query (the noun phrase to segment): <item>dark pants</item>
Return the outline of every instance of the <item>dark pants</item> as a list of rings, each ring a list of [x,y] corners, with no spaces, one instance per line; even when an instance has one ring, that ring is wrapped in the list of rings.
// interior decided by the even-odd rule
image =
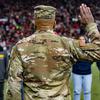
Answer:
[[[0,100],[4,100],[4,82],[0,82]]]

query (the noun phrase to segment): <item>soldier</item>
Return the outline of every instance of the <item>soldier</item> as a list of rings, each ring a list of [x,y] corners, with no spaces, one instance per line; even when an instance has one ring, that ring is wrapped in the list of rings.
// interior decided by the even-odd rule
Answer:
[[[100,35],[98,31],[96,23],[94,23],[94,19],[89,8],[85,5],[83,3],[80,7],[80,12],[81,16],[80,19],[83,20],[86,25],[86,29],[89,33],[88,35],[90,39],[91,37],[92,43],[87,44],[85,47],[80,47],[78,42],[75,40],[63,37],[57,36],[59,35],[54,34],[53,30],[55,23],[55,14],[56,10],[54,7],[41,5],[35,7],[34,12],[35,19],[36,31],[33,35],[23,39],[16,44],[13,48],[11,54],[11,56],[9,66],[9,72],[8,85],[7,100],[71,100],[69,85],[70,68],[71,68],[73,63],[79,59],[82,60],[92,60],[90,61],[96,60],[100,60]]]
[[[83,89],[84,96],[84,100],[91,100],[91,93],[92,79],[91,66],[93,62],[86,60],[79,61],[81,60],[77,61],[74,65],[73,63],[72,73],[73,87],[73,91],[74,95],[73,96],[73,100],[82,100],[80,98],[81,92]],[[83,35],[80,35],[79,38],[79,45],[82,47],[86,45],[87,42],[88,44],[88,42],[87,38]]]

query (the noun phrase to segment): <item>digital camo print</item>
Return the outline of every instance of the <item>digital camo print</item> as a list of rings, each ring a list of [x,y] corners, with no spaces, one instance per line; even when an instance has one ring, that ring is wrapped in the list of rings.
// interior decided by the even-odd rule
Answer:
[[[34,9],[34,17],[37,19],[55,19],[56,8],[50,6],[40,5],[38,7],[37,5]]]
[[[9,75],[9,81],[8,79],[9,84],[8,89],[7,100],[22,100],[21,97],[22,97],[20,89],[21,89],[21,86],[20,81],[23,80],[24,90],[24,100],[71,100],[70,92],[69,87],[70,68],[71,68],[73,61],[74,63],[77,59],[88,60],[100,60],[100,38],[95,40],[99,40],[97,44],[95,43],[88,44],[84,47],[79,47],[78,41],[70,39],[56,35],[51,32],[47,31],[48,32],[37,32],[31,36],[22,40],[18,42],[12,50],[11,59],[10,58],[9,68],[10,66]]]

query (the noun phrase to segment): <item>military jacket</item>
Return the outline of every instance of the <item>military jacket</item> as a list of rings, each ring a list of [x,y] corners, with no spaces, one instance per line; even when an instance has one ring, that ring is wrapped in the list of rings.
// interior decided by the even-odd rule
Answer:
[[[88,60],[92,61],[96,60],[100,60],[100,38],[94,38],[95,36],[95,34],[91,34],[91,39],[93,39],[92,43],[87,44],[85,47],[80,47],[78,41],[76,40],[64,37],[61,37],[57,35],[50,31],[36,31],[32,36],[25,38],[21,40],[13,47],[9,64],[9,73],[7,99],[8,100],[23,100],[24,97],[24,100],[71,100],[69,86],[69,80],[72,64],[78,60],[78,59],[83,60]],[[22,85],[21,83],[22,81]]]

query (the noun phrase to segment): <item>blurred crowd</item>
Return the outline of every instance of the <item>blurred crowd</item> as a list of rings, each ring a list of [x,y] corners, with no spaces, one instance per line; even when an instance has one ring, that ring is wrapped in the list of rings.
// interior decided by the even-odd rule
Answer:
[[[55,29],[55,34],[61,35],[69,37],[77,38],[79,34],[85,34],[84,25],[81,24],[78,17],[79,15],[79,6],[81,3],[85,3],[90,6],[90,7],[92,11],[96,21],[98,25],[98,28],[100,28],[100,1],[98,0],[4,0],[4,2],[0,3],[0,45],[5,49],[3,50],[8,50],[9,53],[10,51],[10,50],[15,43],[21,39],[30,35],[34,33],[35,29],[34,20],[34,16],[33,14],[34,10],[34,6],[36,6],[42,4],[51,5],[57,8],[56,24]]]

